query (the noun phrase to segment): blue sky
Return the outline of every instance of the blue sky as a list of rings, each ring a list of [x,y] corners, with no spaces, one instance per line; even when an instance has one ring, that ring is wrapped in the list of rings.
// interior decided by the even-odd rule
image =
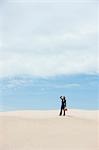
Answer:
[[[60,95],[65,95],[67,98],[67,104],[68,108],[88,109],[96,109],[99,107],[98,104],[98,87],[99,89],[98,80],[98,76],[94,75],[71,75],[69,76],[60,76],[48,78],[40,78],[26,77],[28,76],[21,77],[7,78],[3,80],[0,80],[0,86],[2,87],[1,94],[2,101],[0,101],[0,105],[2,106],[1,110],[26,109],[59,109],[60,105],[60,98],[59,100]]]
[[[19,0],[1,0],[0,3],[0,90],[0,110],[27,109],[58,109],[60,105],[59,95],[63,95],[67,96],[68,103],[68,107],[72,108],[95,109],[98,107],[98,89],[99,67],[99,53],[98,49],[99,33],[99,12],[98,10],[99,4],[97,0],[53,0]]]

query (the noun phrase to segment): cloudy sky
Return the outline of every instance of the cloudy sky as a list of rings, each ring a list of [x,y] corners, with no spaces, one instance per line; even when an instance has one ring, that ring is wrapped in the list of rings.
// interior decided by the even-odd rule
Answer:
[[[36,93],[36,92],[40,93],[41,88],[42,94],[42,99],[44,99],[44,93],[47,89],[47,88],[52,86],[54,91],[57,91],[55,94],[58,95],[57,86],[61,92],[64,87],[64,95],[66,90],[72,91],[74,87],[77,88],[81,86],[82,82],[85,77],[90,78],[88,81],[93,82],[93,77],[95,85],[92,87],[96,86],[96,78],[99,74],[98,53],[98,22],[99,24],[98,8],[99,4],[97,0],[61,0],[11,0],[0,0],[0,78],[1,86],[3,82],[3,88],[2,88],[4,92],[13,89],[13,86],[23,88],[24,84],[28,92],[32,87],[32,92]],[[39,85],[32,86],[37,80],[40,80],[40,89],[36,89]],[[5,96],[1,96],[5,101],[8,91]],[[93,92],[94,94],[93,96],[89,94],[89,100],[91,96],[93,97],[97,94]],[[47,93],[47,97],[53,93]],[[24,99],[24,95],[20,98]],[[55,85],[50,85],[54,82]],[[39,95],[37,99],[40,99]],[[67,80],[69,76],[69,81]],[[73,93],[71,92],[69,96]],[[15,98],[17,94],[15,93]],[[45,85],[46,79],[47,81]],[[65,81],[62,83],[60,82]],[[16,90],[17,93],[19,92]]]

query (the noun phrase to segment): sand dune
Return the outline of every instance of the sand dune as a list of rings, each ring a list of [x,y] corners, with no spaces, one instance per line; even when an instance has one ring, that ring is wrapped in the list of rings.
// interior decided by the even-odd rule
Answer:
[[[98,150],[99,146],[98,142],[99,138],[99,130],[98,126],[99,116],[99,111],[93,111],[73,110],[69,110],[66,116],[58,116],[59,112],[60,111],[54,110],[50,111],[22,111],[4,112],[0,112],[0,150]]]

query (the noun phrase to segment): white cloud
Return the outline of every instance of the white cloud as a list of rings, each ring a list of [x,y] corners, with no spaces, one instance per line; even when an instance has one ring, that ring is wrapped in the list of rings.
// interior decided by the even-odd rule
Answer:
[[[34,88],[38,88],[42,90],[40,91],[49,91],[49,89],[57,89],[64,88],[62,89],[67,88],[79,88],[80,86],[80,84],[78,83],[73,82],[67,83],[66,84],[66,80],[64,83],[54,83],[50,81],[45,79],[43,80],[34,80],[33,78],[29,77],[24,77],[24,76],[20,78],[19,77],[15,78],[5,78],[2,80],[0,80],[0,92],[12,89],[15,90],[25,87],[30,88],[28,87]]]
[[[51,76],[65,74],[91,73],[99,73],[98,63],[97,36],[97,20],[96,13],[97,13],[96,9],[97,7],[95,2],[91,4],[92,0],[88,3],[66,3],[61,5],[57,5],[57,3],[51,4],[49,5],[45,3],[41,4],[39,3],[35,4],[28,3],[28,5],[24,3],[19,3],[17,0],[17,3],[6,2],[2,4],[2,8],[0,18],[3,22],[0,26],[0,32],[2,37],[0,41],[0,76],[2,77],[6,76],[21,75],[25,74],[29,75],[38,76]]]
[[[50,86],[51,88],[55,88],[57,89],[60,88],[58,89],[63,88],[73,88],[74,87],[75,88],[80,87],[80,84],[76,83],[69,83],[67,84],[61,85],[57,85],[55,84]]]

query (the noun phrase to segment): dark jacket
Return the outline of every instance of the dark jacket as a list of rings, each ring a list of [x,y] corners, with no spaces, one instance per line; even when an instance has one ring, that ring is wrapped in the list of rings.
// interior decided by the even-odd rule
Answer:
[[[63,110],[66,106],[66,99],[64,97],[63,99],[61,95],[60,99],[61,97],[61,106]]]

